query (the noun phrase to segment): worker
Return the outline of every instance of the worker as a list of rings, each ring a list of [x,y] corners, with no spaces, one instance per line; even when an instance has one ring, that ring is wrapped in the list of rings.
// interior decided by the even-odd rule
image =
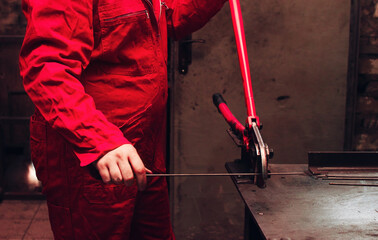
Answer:
[[[167,184],[164,178],[153,177],[146,179],[146,172],[165,173],[165,150],[167,87],[167,36],[178,39],[200,28],[220,10],[225,0],[76,0],[22,0],[22,8],[28,22],[25,37],[20,53],[20,71],[25,89],[36,107],[30,123],[31,141],[31,156],[47,202],[51,226],[55,239],[135,239],[174,239],[170,220]]]

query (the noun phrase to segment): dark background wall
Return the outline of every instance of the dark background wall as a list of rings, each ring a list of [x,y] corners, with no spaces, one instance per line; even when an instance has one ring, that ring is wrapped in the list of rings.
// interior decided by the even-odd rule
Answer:
[[[356,115],[355,130],[352,148],[358,150],[378,150],[378,59],[377,61],[378,53],[378,0],[364,0],[366,1],[361,1],[359,51],[358,56],[359,62],[357,80],[358,84],[357,93],[358,99],[356,109]]]
[[[21,12],[21,1],[11,0],[2,0],[0,3],[0,85],[0,127],[0,196],[2,192],[21,192],[35,189],[27,184],[27,173],[30,165],[29,148],[29,117],[34,110],[34,106],[24,91],[19,74],[18,61],[19,50],[21,46],[26,24],[26,21]]]
[[[14,35],[23,34],[26,25],[26,21],[22,14],[21,9],[21,1],[19,0],[3,0],[1,1],[0,2],[0,33],[3,34],[10,35]]]
[[[263,139],[276,151],[271,163],[307,163],[307,151],[341,151],[344,147],[347,87],[349,68],[348,60],[349,44],[350,37],[351,4],[358,1],[342,0],[329,1],[325,0],[293,0],[289,1],[269,0],[241,1],[257,113],[264,125],[262,131]],[[240,152],[225,131],[228,127],[213,105],[211,99],[212,93],[221,92],[225,98],[230,108],[240,121],[245,122],[246,110],[229,8],[227,3],[222,11],[201,30],[192,35],[192,39],[203,39],[206,43],[193,43],[193,62],[186,75],[175,74],[173,86],[173,117],[172,166],[173,172],[225,172],[224,163],[240,157]],[[243,223],[243,206],[229,178],[181,178],[172,180],[172,207],[174,214],[174,223],[180,238],[193,239],[224,239],[235,239],[226,234],[238,233]],[[362,84],[361,79],[355,79],[359,84],[358,104],[354,110],[356,114],[355,129],[352,134],[353,142],[352,149],[365,150],[377,150],[377,96],[373,94],[376,82],[373,71],[376,67],[374,54],[366,54],[368,59],[359,61],[359,69],[366,68],[369,76],[369,81]],[[360,1],[361,34],[367,26],[367,19],[375,24],[378,18],[374,17],[378,1]],[[377,28],[371,26],[369,36],[376,34]],[[375,42],[375,37],[369,37],[371,43]],[[227,226],[228,231],[220,226]]]
[[[26,25],[26,21],[21,11],[21,1],[17,0],[1,0],[0,3],[0,79],[1,83],[0,94],[0,112],[2,116],[9,114],[11,103],[8,103],[9,93],[12,92],[17,92],[24,91],[19,77],[18,62],[18,55]],[[17,111],[22,111],[21,109]]]

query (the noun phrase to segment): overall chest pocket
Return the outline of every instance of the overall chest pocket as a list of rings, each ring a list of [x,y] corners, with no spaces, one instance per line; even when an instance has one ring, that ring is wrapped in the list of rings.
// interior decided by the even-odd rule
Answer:
[[[137,0],[133,1],[127,0],[105,0],[99,2],[99,16],[101,31],[101,38],[103,49],[103,57],[106,63],[101,66],[102,70],[107,73],[112,74],[143,75],[148,74],[154,71],[155,54],[156,44],[154,38],[154,30],[151,23],[149,11],[147,10],[143,0]]]

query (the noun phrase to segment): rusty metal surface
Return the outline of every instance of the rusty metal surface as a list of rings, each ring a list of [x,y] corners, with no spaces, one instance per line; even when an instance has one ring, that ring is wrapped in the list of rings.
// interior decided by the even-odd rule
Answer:
[[[359,186],[339,186],[329,185],[329,182],[309,176],[301,176],[291,175],[289,176],[271,176],[267,181],[267,187],[262,189],[252,184],[238,184],[235,178],[233,178],[235,184],[240,194],[258,225],[265,238],[270,239],[378,239],[378,188]],[[306,164],[271,164],[269,169],[273,172],[298,171],[304,171],[308,168]],[[238,167],[233,163],[227,163],[226,167],[231,172]]]

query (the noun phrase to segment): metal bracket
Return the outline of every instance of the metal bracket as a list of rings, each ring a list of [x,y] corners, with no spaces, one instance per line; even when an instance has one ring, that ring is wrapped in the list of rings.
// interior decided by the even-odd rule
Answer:
[[[184,39],[179,41],[178,58],[178,69],[179,73],[184,75],[187,74],[188,70],[188,66],[192,63],[192,44],[195,43],[203,43],[207,42],[203,39],[197,39],[193,40],[191,35],[190,35],[185,38]]]

